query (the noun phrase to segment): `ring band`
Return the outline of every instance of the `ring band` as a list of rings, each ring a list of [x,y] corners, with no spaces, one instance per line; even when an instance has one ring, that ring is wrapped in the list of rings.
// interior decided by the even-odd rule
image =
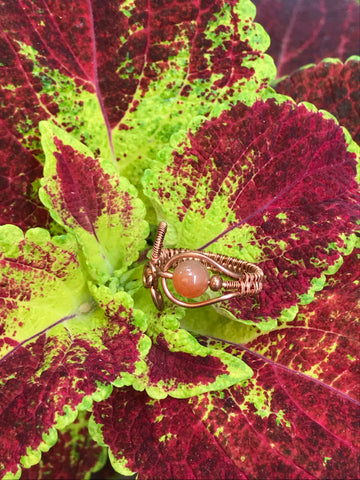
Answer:
[[[175,304],[189,308],[197,308],[233,298],[257,294],[262,290],[263,272],[258,266],[236,258],[197,250],[181,249],[171,249],[163,248],[163,243],[167,228],[167,224],[162,221],[159,225],[150,261],[145,265],[143,273],[143,283],[145,287],[150,289],[155,306],[162,311],[164,307],[164,300],[159,288],[160,279],[165,295]],[[225,293],[217,297],[202,301],[188,302],[176,298],[169,289],[167,282],[170,278],[172,280],[176,291],[184,297],[193,298],[197,296],[197,283],[201,283],[201,291],[208,288],[213,291],[221,291]],[[191,281],[190,287],[176,287],[175,279],[178,285]],[[236,280],[224,280],[221,274]],[[191,296],[180,292],[186,292],[191,291]],[[209,272],[215,273],[211,278]]]

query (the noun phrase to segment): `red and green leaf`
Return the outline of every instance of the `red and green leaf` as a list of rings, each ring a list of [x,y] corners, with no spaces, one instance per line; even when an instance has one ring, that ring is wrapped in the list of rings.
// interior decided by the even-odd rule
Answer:
[[[243,358],[256,372],[245,388],[232,387],[223,399],[220,394],[212,394],[200,400],[196,408],[200,417],[209,412],[206,424],[214,434],[222,427],[217,439],[222,447],[232,456],[238,456],[248,477],[259,478],[264,471],[271,477],[281,473],[282,478],[356,478],[358,474],[358,456],[360,445],[357,433],[360,410],[360,396],[358,377],[360,361],[359,327],[360,273],[358,269],[360,250],[356,249],[346,259],[338,272],[327,280],[327,284],[312,303],[300,307],[296,319],[284,327],[258,338],[240,349],[245,352]],[[218,409],[227,405],[224,413]],[[254,449],[258,457],[254,463]]]
[[[233,478],[256,479],[265,477],[289,479],[302,478],[358,478],[358,472],[360,396],[358,376],[360,358],[359,329],[359,248],[349,255],[335,275],[327,278],[327,284],[311,304],[301,306],[295,320],[269,334],[263,334],[247,345],[227,345],[212,341],[209,343],[241,357],[253,368],[255,374],[251,379],[223,391],[209,393],[186,400],[168,398],[154,402],[144,394],[130,389],[115,389],[109,398],[94,405],[93,418],[90,422],[90,430],[99,443],[109,446],[113,465],[120,473],[139,472],[139,478]]]
[[[76,240],[71,236],[55,237],[52,241],[47,230],[37,229],[29,230],[25,238],[20,228],[10,225],[0,227],[0,238],[1,266],[0,270],[1,286],[0,294],[1,302],[1,318],[0,322],[1,340],[0,350],[2,358],[28,339],[60,321],[76,317],[78,308],[89,301],[90,295],[86,284],[87,279],[79,267]]]
[[[190,131],[185,140],[175,147],[161,152],[163,164],[148,171],[143,180],[145,192],[152,201],[160,219],[169,222],[168,242],[172,245],[190,248],[204,248],[259,264],[265,272],[264,288],[257,302],[253,298],[229,300],[226,308],[239,320],[257,322],[260,327],[268,330],[275,325],[273,320],[293,318],[299,301],[310,301],[315,290],[321,289],[325,280],[324,273],[334,273],[338,267],[341,255],[339,249],[351,251],[360,219],[359,186],[356,180],[358,150],[355,144],[348,145],[342,129],[331,119],[325,118],[323,114],[309,111],[305,106],[296,106],[290,102],[278,103],[274,100],[256,102],[251,108],[239,103],[216,119],[201,122],[196,132]]]
[[[360,402],[360,386],[357,380],[360,364],[360,335],[360,291],[358,287],[360,278],[359,264],[360,256],[360,249],[356,247],[350,256],[344,257],[343,264],[335,275],[328,277],[324,288],[316,297],[312,303],[300,306],[296,318],[285,326],[266,335],[262,335],[248,344],[249,354],[259,354],[287,368],[301,373],[303,377],[313,377],[318,384],[326,385],[341,396],[351,398],[356,402]]]
[[[38,480],[60,478],[63,480],[75,480],[90,479],[91,473],[100,469],[104,466],[107,458],[107,454],[106,450],[93,441],[88,432],[88,418],[89,414],[84,412],[79,412],[78,418],[70,425],[58,433],[58,439],[56,444],[47,452],[43,453],[40,463],[28,469],[22,469],[21,480]]]
[[[39,462],[42,451],[48,450],[57,440],[56,429],[62,429],[74,421],[78,410],[90,408],[93,400],[103,399],[111,393],[112,385],[131,385],[146,367],[144,359],[150,347],[150,340],[142,333],[146,328],[146,321],[143,313],[132,308],[133,303],[130,296],[124,292],[112,294],[108,291],[103,292],[99,307],[95,301],[98,288],[90,285],[93,297],[88,289],[77,258],[76,243],[71,236],[50,238],[48,232],[40,229],[29,230],[25,238],[19,228],[14,226],[4,226],[0,228],[1,237],[0,300],[1,304],[0,413],[0,431],[8,433],[0,436],[0,476],[17,474],[20,461],[25,467]]]
[[[262,25],[270,36],[271,42],[268,53],[272,56],[276,64],[278,72],[278,78],[288,74],[309,63],[318,63],[326,57],[336,57],[344,61],[349,57],[359,53],[360,32],[358,24],[360,9],[358,0],[323,0],[319,1],[305,0],[254,0],[257,10],[256,20]]]
[[[164,398],[168,395],[178,398],[185,398],[200,394],[208,391],[221,390],[251,377],[253,372],[242,360],[215,348],[202,346],[195,337],[179,326],[179,311],[174,315],[167,312],[166,314],[155,314],[151,322],[147,315],[149,326],[147,333],[152,340],[152,345],[146,358],[147,370],[142,373],[142,381],[149,396],[153,398]]]
[[[43,158],[38,125],[40,121],[50,119],[87,145],[92,152],[107,160],[118,162],[121,173],[137,184],[144,169],[173,134],[186,131],[192,118],[197,115],[217,115],[224,109],[229,108],[234,98],[253,102],[256,94],[266,89],[268,80],[274,78],[275,71],[272,59],[264,54],[270,40],[260,25],[254,23],[255,7],[250,1],[210,0],[204,5],[194,2],[166,3],[152,2],[146,7],[141,0],[96,2],[81,0],[66,6],[59,0],[45,4],[37,0],[26,5],[19,0],[0,4],[0,45],[2,70],[0,75],[1,115],[2,123],[1,138],[5,148],[1,148],[0,173],[6,193],[1,199],[1,223],[17,222],[22,228],[47,225],[48,219],[36,196]]]
[[[336,117],[340,124],[348,129],[353,139],[359,144],[360,142],[360,113],[358,108],[360,97],[360,66],[359,57],[353,57],[343,64],[339,60],[331,59],[327,59],[317,65],[311,65],[295,72],[288,77],[281,80],[276,86],[277,92],[291,97],[298,103],[303,101],[310,102],[320,109],[326,110]]]
[[[152,401],[145,393],[125,388],[114,390],[108,401],[97,404],[93,412],[93,420],[89,422],[90,432],[99,444],[109,446],[109,456],[115,469],[123,475],[128,475],[134,472],[139,472],[139,478],[147,479],[156,478],[188,479],[229,478],[245,479],[232,460],[226,455],[214,436],[194,413],[191,405],[198,398],[186,400],[168,397],[163,400]]]
[[[90,150],[67,133],[48,122],[43,122],[40,127],[42,132],[42,142],[46,158],[40,198],[47,207],[55,220],[67,230],[74,233],[80,244],[92,277],[100,283],[106,283],[116,270],[124,270],[138,258],[139,251],[144,248],[149,229],[145,220],[145,207],[137,197],[137,191],[126,178],[119,177],[117,169],[111,162],[95,159]]]

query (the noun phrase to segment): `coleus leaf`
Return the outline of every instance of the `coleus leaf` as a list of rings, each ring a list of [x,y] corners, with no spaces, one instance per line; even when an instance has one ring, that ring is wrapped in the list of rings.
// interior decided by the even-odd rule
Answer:
[[[176,400],[169,397],[155,402],[144,394],[127,388],[114,390],[109,398],[95,405],[89,427],[97,441],[110,447],[110,457],[116,470],[124,474],[137,470],[139,478],[234,478],[254,479],[263,478],[358,478],[359,439],[357,434],[360,411],[360,394],[358,378],[359,358],[359,334],[360,294],[358,286],[360,278],[359,265],[360,249],[354,249],[353,253],[344,258],[344,263],[335,275],[327,278],[327,284],[312,303],[301,306],[294,321],[268,334],[263,334],[247,345],[228,345],[204,339],[205,344],[213,344],[245,359],[256,373],[251,379],[220,392],[213,392],[189,399]]]
[[[64,8],[63,2],[57,0],[45,6],[37,1],[24,6],[19,0],[0,4],[2,71],[0,81],[2,131],[1,135],[5,148],[1,149],[0,172],[5,193],[2,198],[1,223],[17,222],[21,227],[46,225],[48,220],[36,197],[43,159],[38,126],[40,121],[49,119],[66,129],[104,159],[118,161],[121,171],[136,183],[149,161],[174,133],[186,130],[191,119],[197,115],[217,115],[237,97],[251,102],[266,89],[268,80],[276,76],[272,59],[264,54],[270,40],[262,28],[254,23],[255,7],[250,1],[232,2],[212,0],[203,5],[188,1],[174,4],[152,2],[146,9],[141,1],[119,2],[115,0],[100,2],[81,0]]]
[[[56,237],[51,241],[49,233],[45,230],[39,229],[34,229],[27,231],[26,238],[18,227],[10,225],[0,227],[1,265],[0,273],[1,277],[1,358],[6,355],[18,345],[62,319],[75,317],[77,309],[88,302],[90,297],[86,282],[86,278],[79,268],[79,262],[77,258],[77,246],[75,240],[72,236],[66,236]]]
[[[150,479],[154,477],[180,479],[234,478],[245,479],[239,470],[218,445],[214,437],[194,414],[191,405],[198,398],[188,399],[176,399],[169,397],[163,400],[152,400],[144,393],[125,388],[114,390],[107,402],[100,403],[94,408],[93,417],[89,422],[90,432],[99,444],[109,446],[109,456],[115,470],[124,475],[129,475],[133,472],[138,472],[139,479]]]
[[[328,277],[324,289],[317,293],[316,297],[312,303],[300,306],[296,318],[285,326],[266,335],[262,335],[246,345],[249,354],[259,354],[279,364],[301,373],[303,377],[311,377],[319,383],[326,385],[348,400],[360,401],[360,386],[357,380],[358,370],[360,363],[359,353],[360,347],[359,341],[360,327],[358,320],[360,312],[360,292],[358,288],[360,273],[358,268],[360,256],[360,241],[350,255],[344,257],[342,265],[336,274]]]
[[[264,288],[257,303],[252,299],[236,298],[228,302],[226,310],[242,321],[256,322],[260,328],[273,329],[277,319],[288,320],[294,318],[299,301],[310,302],[315,290],[321,289],[325,280],[324,273],[334,273],[340,264],[340,249],[352,250],[360,218],[359,191],[356,175],[358,147],[344,136],[343,130],[331,119],[325,118],[323,114],[309,111],[305,106],[297,106],[289,102],[279,103],[275,100],[258,101],[251,108],[239,103],[216,119],[203,121],[174,148],[165,150],[158,155],[161,163],[143,176],[144,190],[151,200],[161,220],[167,221],[170,227],[167,241],[172,245],[188,248],[204,248],[259,264],[265,272]]]
[[[228,302],[227,310],[242,320],[260,322],[293,318],[298,300],[309,301],[316,289],[321,289],[324,282],[323,272],[336,271],[340,255],[338,248],[344,245],[345,238],[351,252],[353,241],[350,236],[358,230],[359,214],[359,188],[356,179],[356,145],[347,146],[342,129],[333,121],[316,112],[311,112],[304,106],[297,107],[289,102],[279,104],[274,100],[255,103],[251,108],[239,103],[215,120],[204,121],[195,132],[190,131],[185,140],[172,150],[168,149],[160,154],[166,167],[156,166],[144,176],[144,191],[151,199],[160,219],[168,222],[171,227],[168,238],[169,244],[189,248],[204,248],[257,263],[264,269],[265,280],[259,303],[254,306],[254,299],[235,299]]]
[[[0,273],[1,329],[0,374],[0,431],[9,433],[0,437],[0,475],[16,475],[20,462],[27,467],[40,461],[41,454],[57,441],[56,429],[62,429],[75,420],[78,411],[91,407],[92,401],[104,398],[111,393],[112,383],[119,386],[132,384],[134,380],[146,367],[144,359],[150,347],[150,339],[142,333],[147,328],[144,313],[133,309],[133,303],[130,296],[124,292],[111,293],[109,289],[89,284],[92,296],[87,286],[86,277],[79,267],[76,241],[72,235],[51,238],[47,231],[40,229],[29,230],[25,237],[19,228],[11,225],[0,227],[1,263]],[[103,290],[100,300],[97,296],[99,288]]]
[[[178,398],[186,398],[209,391],[220,390],[251,377],[253,372],[242,360],[216,348],[202,346],[193,335],[180,327],[177,312],[173,314],[168,312],[164,314],[154,313],[151,321],[151,315],[146,316],[149,323],[147,334],[152,340],[152,344],[146,358],[147,368],[141,375],[141,379],[136,384],[143,382],[147,393],[153,398],[164,398],[168,395]]]
[[[318,63],[325,57],[336,57],[344,61],[352,55],[357,55],[360,38],[358,23],[360,12],[359,3],[355,0],[342,0],[334,2],[333,0],[323,0],[319,2],[296,0],[291,1],[285,0],[254,0],[257,10],[257,21],[261,23],[271,38],[269,53],[274,59],[277,67],[278,77],[289,74],[299,68],[310,63]]]
[[[313,103],[317,108],[326,110],[336,117],[340,124],[346,127],[356,142],[360,144],[360,115],[358,107],[360,95],[360,66],[359,57],[352,57],[343,64],[339,60],[333,59],[327,59],[317,65],[311,65],[295,72],[288,77],[282,79],[276,86],[277,92],[291,97],[298,103],[304,101]]]
[[[360,249],[355,249],[352,254],[344,258],[344,264],[336,274],[328,278],[327,284],[311,304],[301,306],[296,319],[285,327],[259,337],[241,349],[246,352],[243,357],[256,373],[249,383],[250,389],[231,388],[229,397],[221,399],[221,395],[214,394],[199,403],[199,416],[210,410],[206,425],[214,434],[221,426],[225,427],[216,438],[227,452],[238,451],[239,458],[244,452],[241,448],[244,444],[250,446],[244,464],[247,473],[258,478],[265,470],[271,477],[271,472],[280,471],[286,479],[299,476],[321,478],[357,478],[359,469],[358,458],[360,446],[357,430],[360,407],[360,394],[358,382],[359,356],[359,334],[360,294],[358,286],[360,276],[359,267]],[[228,404],[225,415],[215,407]],[[255,463],[253,455],[255,446],[259,460]],[[223,419],[229,426],[229,431],[224,424]],[[233,429],[240,433],[234,435]],[[271,451],[268,456],[262,454]]]
[[[89,435],[87,426],[89,413],[85,412],[79,412],[77,419],[70,425],[58,433],[58,439],[55,445],[47,452],[43,453],[40,463],[28,469],[22,469],[21,480],[36,480],[60,478],[63,480],[76,480],[89,479],[92,472],[95,472],[102,468],[105,463],[107,458],[107,454],[106,450],[93,441]]]
[[[125,269],[138,258],[139,251],[145,246],[145,239],[148,234],[148,225],[144,220],[145,208],[141,200],[137,199],[137,192],[127,179],[118,176],[117,168],[110,162],[94,158],[90,150],[67,133],[48,122],[43,122],[40,127],[42,132],[42,142],[46,158],[40,194],[41,199],[57,222],[76,235],[86,259],[87,265],[94,279],[100,283],[106,283],[116,270]]]

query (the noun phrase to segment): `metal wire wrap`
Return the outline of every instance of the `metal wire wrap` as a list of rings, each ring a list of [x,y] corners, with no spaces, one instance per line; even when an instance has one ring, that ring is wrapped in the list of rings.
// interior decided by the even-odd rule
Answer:
[[[143,281],[145,288],[150,288],[153,300],[157,308],[161,311],[164,307],[164,302],[158,285],[160,278],[165,295],[172,301],[178,305],[190,308],[195,308],[216,303],[222,301],[238,296],[244,296],[257,294],[262,290],[263,276],[263,272],[257,265],[229,256],[196,250],[184,249],[174,249],[162,248],[167,226],[165,222],[161,222],[159,226],[156,239],[154,243],[151,260],[144,266]],[[209,287],[215,291],[222,290],[224,293],[218,297],[212,298],[208,300],[193,302],[186,302],[175,297],[170,291],[167,284],[167,280],[172,278],[172,274],[169,270],[174,268],[186,259],[189,259],[201,262],[207,269],[217,274],[223,274],[236,280],[221,280],[220,284],[216,287],[212,286],[220,282],[209,282]]]

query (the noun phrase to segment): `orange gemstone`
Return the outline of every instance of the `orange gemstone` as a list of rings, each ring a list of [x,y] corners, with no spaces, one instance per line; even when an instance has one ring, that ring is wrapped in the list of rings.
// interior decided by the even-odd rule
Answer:
[[[200,296],[207,290],[210,278],[209,272],[203,264],[197,261],[191,260],[187,260],[180,263],[174,270],[172,279],[175,290],[182,296],[188,298],[194,298]]]

